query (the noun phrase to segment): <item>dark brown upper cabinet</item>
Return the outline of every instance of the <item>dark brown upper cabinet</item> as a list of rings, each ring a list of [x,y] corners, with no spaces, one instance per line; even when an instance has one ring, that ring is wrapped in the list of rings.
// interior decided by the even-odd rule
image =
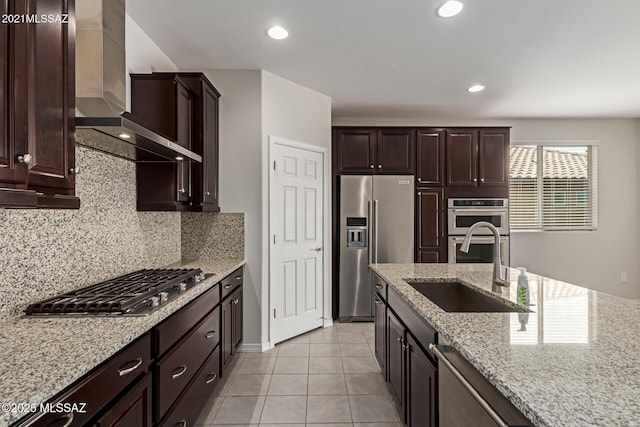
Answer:
[[[191,72],[189,73],[168,73],[132,74],[132,114],[151,129],[157,132],[202,156],[202,163],[179,161],[175,163],[150,163],[138,162],[137,169],[138,210],[161,210],[219,211],[219,122],[219,93],[203,73]]]
[[[509,131],[505,129],[449,129],[446,133],[446,186],[451,187],[500,186],[508,186]]]
[[[338,173],[343,174],[414,174],[415,167],[414,163],[415,135],[413,129],[393,128],[334,128],[335,149],[337,153],[337,159]]]
[[[75,196],[75,141],[74,137],[75,95],[75,47],[74,0],[21,0],[12,2],[2,2],[1,11],[18,16],[45,15],[68,16],[68,22],[42,23],[22,23],[2,26],[0,31],[1,81],[0,96],[3,106],[0,128],[2,140],[0,147],[0,206],[15,207],[78,208],[80,203]]]
[[[202,164],[193,163],[193,181],[194,209],[206,211],[220,211],[218,198],[219,180],[219,125],[218,121],[219,101],[220,94],[203,73],[180,73],[179,75],[194,95],[194,118],[193,151],[203,154]]]
[[[413,129],[394,128],[392,129],[384,129],[378,130],[377,144],[376,171],[379,174],[413,174],[415,170],[415,159],[414,155],[415,147],[415,133]]]
[[[357,128],[336,128],[334,132],[334,137],[339,173],[354,173],[365,174],[374,173],[375,163],[375,156],[377,133],[374,129],[366,128],[361,129]]]
[[[442,186],[443,184],[445,157],[445,131],[441,129],[418,129],[416,139],[416,185],[421,186]]]
[[[510,141],[508,129],[488,129],[479,131],[478,169],[480,181],[480,185],[487,186],[508,186],[510,162],[509,164],[509,151]]]

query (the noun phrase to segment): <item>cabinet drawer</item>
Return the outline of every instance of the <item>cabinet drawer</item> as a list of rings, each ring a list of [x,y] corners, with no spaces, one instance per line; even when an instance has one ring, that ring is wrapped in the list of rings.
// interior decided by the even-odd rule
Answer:
[[[221,285],[221,299],[223,299],[232,292],[239,285],[243,284],[243,271],[241,266],[240,268],[236,270],[224,279],[222,280]]]
[[[388,303],[391,308],[398,316],[416,339],[416,340],[423,348],[434,361],[435,357],[433,353],[429,348],[429,343],[437,344],[437,334],[435,330],[416,314],[392,288],[388,288]]]
[[[184,425],[189,426],[194,425],[201,411],[210,397],[213,395],[213,391],[219,381],[220,365],[220,346],[218,346],[198,373],[193,381],[170,413],[160,425],[164,427],[180,427]]]
[[[156,409],[157,413],[156,419],[160,419],[172,405],[176,398],[185,387],[220,340],[220,309],[216,308],[200,322],[192,332],[186,337],[165,357],[157,365],[156,372],[158,404]]]
[[[155,355],[159,356],[163,354],[178,341],[214,307],[220,302],[220,284],[217,284],[200,296],[164,321],[154,329],[155,343]]]
[[[385,303],[388,300],[387,291],[388,285],[381,279],[376,274],[375,276],[375,284],[376,292],[381,298]]]
[[[63,425],[71,427],[82,426],[101,410],[132,382],[148,369],[150,362],[150,335],[146,334],[93,372],[85,376],[78,384],[74,385],[66,392],[57,398],[53,399],[52,403],[66,403],[73,404],[86,403],[86,412],[62,413],[42,413],[27,421],[17,425],[24,426],[45,427]]]
[[[152,387],[152,374],[148,373],[128,392],[123,396],[96,422],[95,427],[151,427],[152,423],[151,413],[152,401],[151,393]]]

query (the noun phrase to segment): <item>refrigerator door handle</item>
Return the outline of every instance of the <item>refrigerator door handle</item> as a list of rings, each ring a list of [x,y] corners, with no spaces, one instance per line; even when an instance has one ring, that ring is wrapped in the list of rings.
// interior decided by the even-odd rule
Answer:
[[[376,263],[378,262],[378,200],[374,199],[373,204],[374,224],[373,222],[374,229],[373,234],[374,232],[374,249],[373,262]]]
[[[373,263],[374,240],[373,237],[374,230],[373,225],[374,218],[373,209],[373,201],[369,199],[368,204],[368,222],[369,220],[368,229],[368,235],[369,233],[368,239],[369,243],[368,254],[368,259],[369,265]]]

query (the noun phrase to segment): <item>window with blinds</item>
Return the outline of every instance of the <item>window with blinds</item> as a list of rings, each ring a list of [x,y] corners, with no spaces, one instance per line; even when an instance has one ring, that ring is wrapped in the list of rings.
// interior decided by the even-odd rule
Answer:
[[[516,230],[590,230],[597,228],[597,188],[596,145],[568,145],[544,143],[532,145],[511,145],[510,153],[510,228]]]

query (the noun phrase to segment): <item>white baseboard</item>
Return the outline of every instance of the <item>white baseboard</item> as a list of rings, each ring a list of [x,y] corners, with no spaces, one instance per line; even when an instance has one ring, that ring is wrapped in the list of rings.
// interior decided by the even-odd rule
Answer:
[[[238,352],[244,352],[248,353],[253,352],[263,352],[268,350],[271,348],[270,343],[266,342],[268,343],[241,343],[239,347],[238,348]]]

